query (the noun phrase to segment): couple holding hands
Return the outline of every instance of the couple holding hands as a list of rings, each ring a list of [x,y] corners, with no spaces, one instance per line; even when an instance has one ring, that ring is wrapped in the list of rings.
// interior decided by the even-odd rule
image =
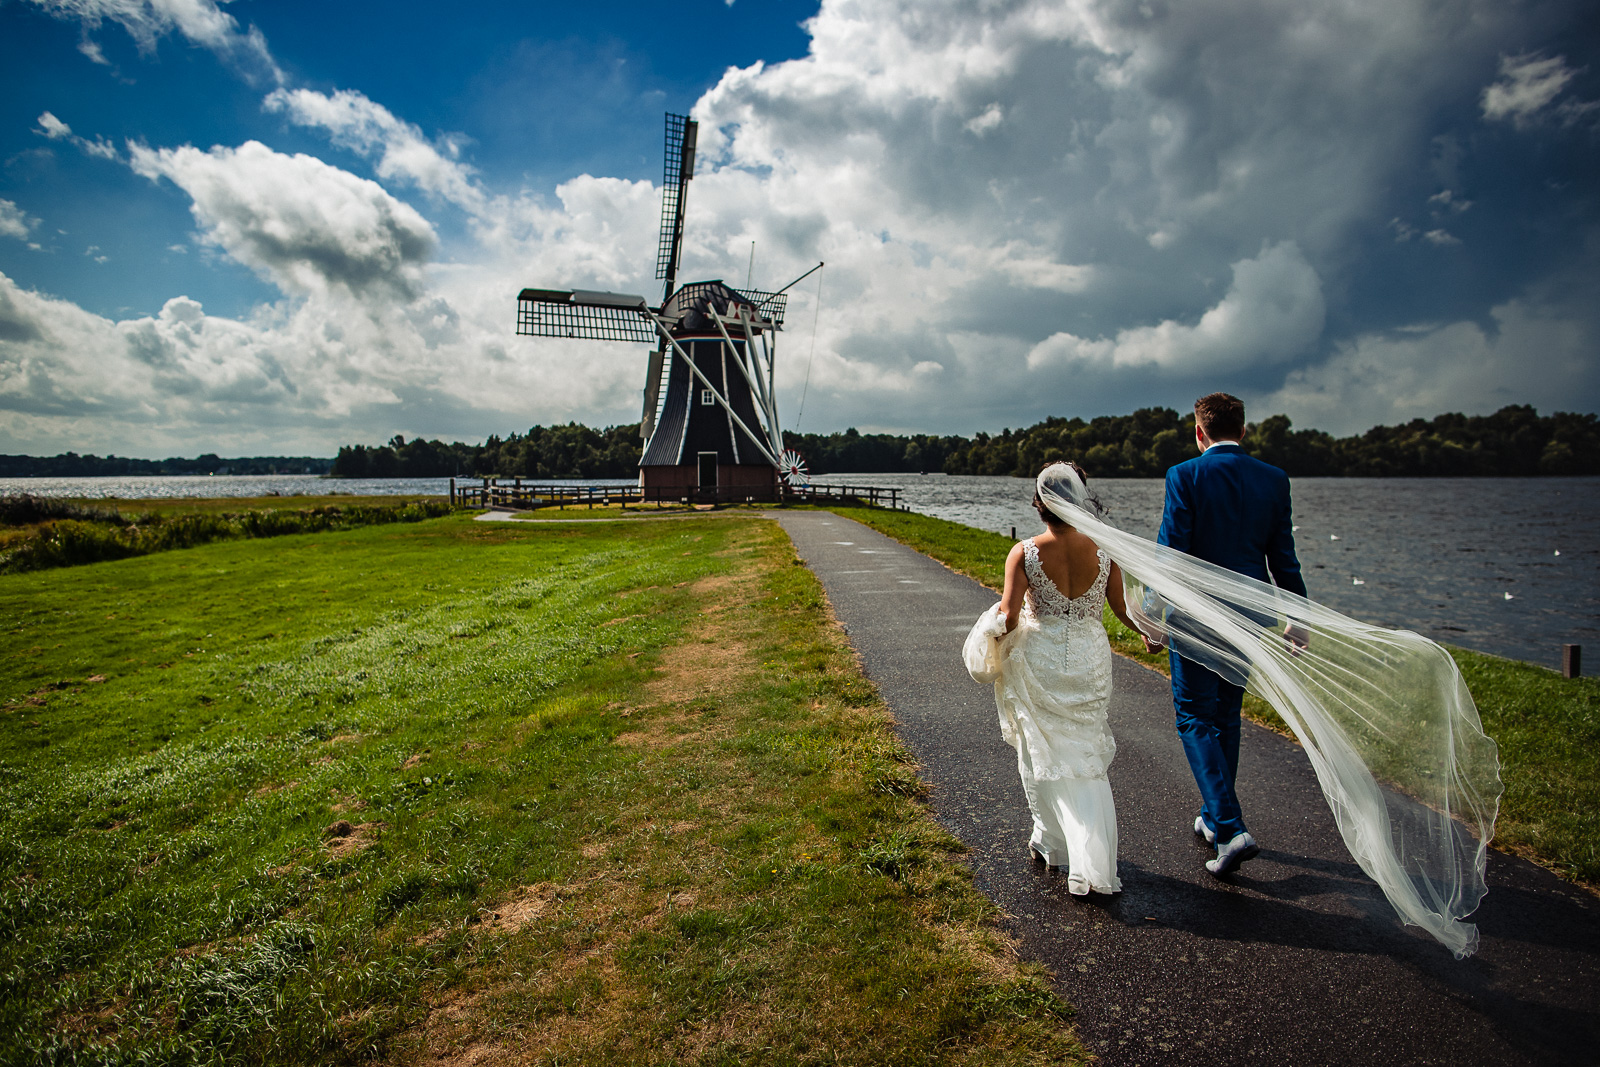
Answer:
[[[1243,452],[1244,407],[1236,397],[1216,392],[1195,402],[1197,457],[1168,470],[1161,532],[1154,543],[1110,526],[1075,464],[1051,463],[1037,477],[1034,503],[1047,529],[1011,549],[1001,601],[980,618],[966,641],[966,665],[976,680],[993,684],[1003,737],[1017,749],[1020,776],[1033,818],[1030,849],[1044,864],[1065,869],[1072,894],[1119,893],[1116,815],[1107,771],[1117,748],[1107,717],[1112,685],[1111,652],[1102,620],[1106,606],[1153,651],[1169,649],[1176,725],[1201,797],[1193,831],[1217,848],[1206,870],[1224,878],[1260,852],[1236,797],[1242,697],[1247,688],[1272,704],[1305,748],[1352,857],[1379,884],[1405,923],[1422,926],[1460,958],[1475,950],[1477,929],[1464,921],[1484,894],[1483,870],[1500,792],[1497,757],[1454,662],[1443,648],[1419,635],[1360,623],[1307,600],[1294,547],[1289,481],[1284,472]]]

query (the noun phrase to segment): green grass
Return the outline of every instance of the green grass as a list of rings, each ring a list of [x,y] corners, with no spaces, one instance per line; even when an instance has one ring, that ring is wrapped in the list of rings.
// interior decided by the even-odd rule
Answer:
[[[920,1064],[1081,1062],[1085,1058],[1041,972],[1014,963],[951,840],[922,810],[914,767],[828,616],[820,588],[772,523],[727,520],[525,527],[455,518],[213,545],[0,579],[0,1045],[16,1063],[401,1063],[508,1051],[529,1062],[641,1063],[832,1062]]]
[[[113,509],[127,516],[210,514],[270,509],[297,509],[362,506],[370,507],[407,505],[428,502],[447,502],[445,496],[422,494],[386,495],[363,495],[335,492],[324,494],[295,494],[249,497],[181,498],[59,498],[62,502],[91,509]]]
[[[1479,709],[1486,731],[1498,743],[1504,789],[1495,843],[1541,862],[1565,877],[1600,887],[1600,678],[1567,679],[1544,667],[1456,648],[1450,648]]]
[[[604,519],[631,519],[663,515],[690,516],[700,514],[744,513],[752,510],[743,505],[723,505],[710,512],[700,512],[691,506],[674,503],[660,504],[636,504],[628,506],[615,504],[552,506],[513,513],[517,521]]]
[[[1486,733],[1498,743],[1505,790],[1496,827],[1496,844],[1532,859],[1569,878],[1593,887],[1600,883],[1600,679],[1566,679],[1546,668],[1450,646],[1478,708]],[[1004,536],[919,514],[855,508],[839,512],[910,546],[998,591],[1003,584],[1003,564],[1013,542]],[[1148,655],[1136,636],[1106,611],[1105,620],[1114,651],[1168,674],[1167,654]],[[1287,726],[1265,702],[1247,693],[1244,712],[1251,718],[1287,735]]]

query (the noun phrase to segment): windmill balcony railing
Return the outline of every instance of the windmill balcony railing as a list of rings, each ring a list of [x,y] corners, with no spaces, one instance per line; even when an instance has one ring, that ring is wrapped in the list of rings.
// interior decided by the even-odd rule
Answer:
[[[898,499],[899,488],[823,484],[791,485],[780,483],[773,485],[671,486],[603,485],[593,486],[541,484],[522,478],[489,477],[471,480],[450,479],[451,504],[464,507],[514,511],[577,508],[591,509],[597,506],[637,507],[679,505],[782,504],[813,503],[841,505],[863,505],[905,511]]]

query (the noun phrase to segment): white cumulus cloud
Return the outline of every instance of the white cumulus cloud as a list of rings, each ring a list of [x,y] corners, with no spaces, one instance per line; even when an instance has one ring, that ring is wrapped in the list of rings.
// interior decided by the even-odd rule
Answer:
[[[401,120],[359,92],[342,89],[330,95],[306,89],[280,89],[267,96],[264,105],[269,112],[281,112],[295,124],[327,130],[334,143],[377,159],[376,171],[380,178],[405,180],[425,191],[475,213],[483,212],[486,197],[475,182],[473,169],[459,160],[459,146],[447,138],[437,145],[429,141],[415,125]]]
[[[77,22],[84,28],[79,50],[96,62],[107,63],[99,45],[90,35],[108,21],[121,25],[144,53],[153,53],[161,37],[175,32],[190,42],[243,65],[247,70],[264,72],[280,84],[284,77],[259,30],[253,25],[245,29],[214,0],[31,0],[35,5],[57,18]]]
[[[51,140],[63,139],[72,135],[71,128],[49,111],[45,111],[37,119],[38,131]]]
[[[79,135],[74,134],[70,126],[49,111],[45,111],[37,119],[38,126],[35,131],[51,140],[64,140],[75,145],[89,155],[105,159],[117,159],[117,148],[103,137],[98,137],[92,141]]]
[[[1521,55],[1502,57],[1500,64],[1500,79],[1484,88],[1481,98],[1482,113],[1490,120],[1509,120],[1518,125],[1523,125],[1554,101],[1575,75],[1561,56],[1545,57]]]
[[[1084,361],[1107,363],[1114,367],[1180,370],[1189,373],[1227,373],[1246,368],[1287,362],[1304,353],[1321,336],[1326,312],[1319,278],[1294,244],[1285,242],[1262,250],[1259,256],[1233,264],[1233,283],[1224,298],[1191,325],[1174,320],[1119,331],[1114,338],[1086,339],[1067,333],[1057,334],[1038,345],[1028,355],[1029,367]]]
[[[1569,309],[1534,297],[1513,300],[1492,309],[1492,330],[1474,322],[1458,322],[1385,333],[1362,334],[1339,345],[1327,361],[1290,374],[1283,386],[1259,397],[1257,410],[1293,412],[1295,424],[1339,434],[1356,433],[1378,424],[1397,424],[1450,411],[1489,412],[1509,404],[1531,404],[1543,411],[1574,410],[1573,398],[1592,395],[1595,371],[1592,355],[1600,338],[1594,323],[1574,316]]]
[[[22,240],[26,240],[39,220],[28,215],[13,201],[0,198],[0,234]]]
[[[286,293],[304,295],[340,288],[355,294],[407,298],[420,287],[421,270],[437,243],[433,228],[415,209],[391,196],[380,185],[303,154],[285,155],[251,140],[238,147],[155,149],[140,145],[129,146],[133,170],[153,180],[165,177],[191,197],[193,215],[204,239],[274,282]]]

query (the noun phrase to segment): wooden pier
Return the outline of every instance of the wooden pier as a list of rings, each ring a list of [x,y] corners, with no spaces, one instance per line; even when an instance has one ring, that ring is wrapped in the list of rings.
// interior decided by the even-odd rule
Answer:
[[[859,505],[901,510],[898,488],[820,484],[806,485],[671,487],[547,485],[520,478],[487,477],[470,481],[451,479],[450,492],[452,505],[519,511],[530,511],[553,507],[558,508],[618,505],[626,507],[685,505],[822,503],[827,504]]]

